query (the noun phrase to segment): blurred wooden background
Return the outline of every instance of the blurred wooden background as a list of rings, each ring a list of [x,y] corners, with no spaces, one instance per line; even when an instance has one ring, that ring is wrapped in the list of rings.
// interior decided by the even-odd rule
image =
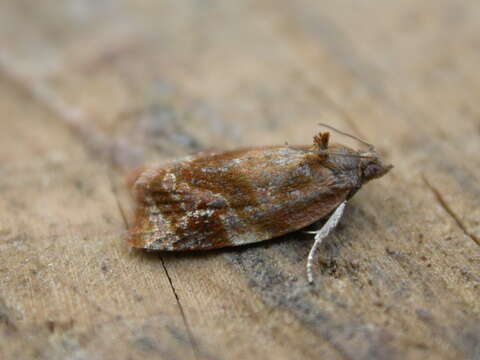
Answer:
[[[364,1],[272,0],[205,1],[103,0],[2,0],[0,8],[0,359],[480,359],[480,35],[480,2],[447,0]],[[312,243],[312,236],[296,233],[255,246],[195,254],[170,255],[130,251],[121,234],[131,220],[132,205],[124,181],[126,171],[145,163],[156,163],[200,150],[283,143],[310,143],[320,121],[369,139],[396,167],[388,176],[363,188],[350,203],[340,226],[320,252],[316,285],[311,289],[305,279],[305,258]]]

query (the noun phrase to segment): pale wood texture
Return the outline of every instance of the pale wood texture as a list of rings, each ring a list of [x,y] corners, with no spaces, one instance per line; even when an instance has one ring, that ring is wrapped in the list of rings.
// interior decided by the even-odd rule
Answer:
[[[115,1],[3,0],[0,9],[0,359],[480,359],[480,71],[480,2],[447,0],[363,1],[312,0],[176,1],[133,0]],[[283,143],[310,143],[321,121],[369,139],[396,167],[389,175],[363,188],[349,204],[341,224],[320,251],[315,287],[306,285],[305,260],[313,239],[302,232],[254,246],[196,254],[168,255],[130,251],[121,234],[131,220],[132,205],[124,180],[126,171],[144,163],[155,163],[200,150]]]

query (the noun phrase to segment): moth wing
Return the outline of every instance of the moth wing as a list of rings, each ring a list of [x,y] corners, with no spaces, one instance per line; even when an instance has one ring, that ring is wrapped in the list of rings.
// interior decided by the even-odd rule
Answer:
[[[183,172],[178,167],[152,170],[147,170],[138,176],[134,186],[136,194],[137,206],[134,225],[129,232],[128,241],[133,247],[159,250],[176,251],[198,249],[212,249],[231,245],[226,241],[227,237],[223,215],[228,212],[228,204],[223,198],[206,189],[199,188],[185,182],[177,182],[175,178]]]
[[[281,147],[269,147],[209,154],[141,173],[135,182],[138,206],[135,223],[128,240],[134,247],[163,250],[199,250],[246,244],[265,240],[297,230],[309,225],[332,212],[348,195],[351,187],[339,185],[332,171],[321,166],[316,158],[309,162],[304,150]]]

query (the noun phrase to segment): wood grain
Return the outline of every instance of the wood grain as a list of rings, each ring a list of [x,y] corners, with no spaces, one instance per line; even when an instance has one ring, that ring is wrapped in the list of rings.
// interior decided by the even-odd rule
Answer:
[[[279,0],[245,1],[42,1],[25,0],[0,2],[0,359],[480,359],[480,107],[478,102],[480,49],[480,4],[476,1],[430,0],[420,2]],[[200,150],[236,148],[240,146],[311,142],[322,121],[370,140],[396,167],[388,176],[363,188],[349,204],[340,225],[321,250],[315,287],[307,286],[304,263],[313,239],[302,232],[253,246],[209,252],[172,255],[129,250],[122,236],[132,217],[132,203],[124,181],[126,172],[143,164],[153,164]],[[349,142],[335,135],[333,141]]]

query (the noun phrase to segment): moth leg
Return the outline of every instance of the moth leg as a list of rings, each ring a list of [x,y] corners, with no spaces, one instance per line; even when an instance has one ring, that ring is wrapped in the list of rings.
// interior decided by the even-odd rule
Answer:
[[[309,283],[313,283],[313,262],[315,254],[318,248],[322,242],[337,225],[339,221],[343,214],[346,204],[346,200],[338,206],[334,212],[323,226],[322,228],[316,231],[311,231],[307,233],[315,234],[315,241],[309,253],[307,263],[307,277]]]

